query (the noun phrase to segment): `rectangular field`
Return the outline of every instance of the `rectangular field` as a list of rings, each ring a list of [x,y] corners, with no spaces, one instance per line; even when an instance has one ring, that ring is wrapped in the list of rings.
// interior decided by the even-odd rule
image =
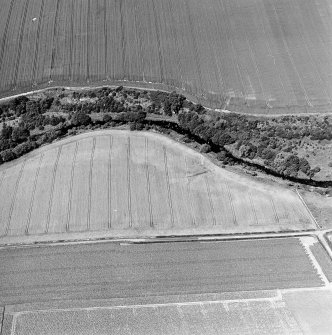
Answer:
[[[231,99],[229,109],[271,113],[271,107],[276,107],[275,111],[291,112],[302,111],[330,111],[332,100],[332,16],[329,0],[204,0],[130,0],[124,1],[108,0],[0,0],[1,11],[0,34],[0,95],[4,96],[39,86],[69,84],[87,85],[93,83],[135,83],[172,90],[177,89],[218,108],[222,107],[225,96]]]
[[[0,304],[34,303],[43,301],[65,299],[69,300],[99,298],[105,299],[149,296],[182,295],[279,289],[311,287],[320,287],[324,284],[301,244],[297,238],[209,242],[148,243],[138,244],[102,243],[67,245],[33,248],[0,249]]]

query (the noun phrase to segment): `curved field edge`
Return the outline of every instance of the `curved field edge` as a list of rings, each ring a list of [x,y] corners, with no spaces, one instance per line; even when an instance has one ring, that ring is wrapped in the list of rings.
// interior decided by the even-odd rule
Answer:
[[[222,112],[265,117],[296,115],[331,115],[331,105],[326,105],[317,107],[296,105],[280,106],[270,107],[262,100],[249,101],[243,98],[237,98],[231,103],[233,98],[225,96],[208,99],[206,94],[196,94],[180,87],[158,82],[135,81],[123,80],[103,80],[88,83],[84,82],[63,81],[52,83],[47,82],[32,86],[20,87],[4,92],[0,92],[0,101],[7,101],[24,95],[27,96],[44,92],[49,90],[65,88],[67,90],[73,90],[77,91],[93,89],[97,89],[105,87],[114,88],[121,86],[130,89],[147,90],[151,91],[156,90],[170,93],[175,92],[184,96],[190,101],[194,103],[203,105],[206,109],[210,109]]]
[[[1,242],[6,244],[10,241],[42,239],[60,239],[87,236],[135,237],[206,234],[224,234],[278,231],[292,231],[314,229],[315,225],[309,213],[294,192],[278,186],[270,186],[219,168],[204,156],[162,135],[151,133],[116,130],[104,130],[74,136],[38,149],[16,161],[6,164],[0,168],[2,186],[0,198],[5,199],[1,204]]]
[[[312,114],[304,116],[284,116],[277,118],[271,117],[247,116],[225,110],[221,111],[204,109],[198,113],[190,111],[199,109],[201,105],[197,104],[176,92],[169,93],[165,90],[151,89],[135,86],[121,86],[105,86],[61,87],[47,88],[29,92],[25,95],[20,94],[1,99],[2,103],[8,102],[8,106],[2,111],[3,115],[10,104],[22,98],[37,98],[37,103],[41,101],[39,94],[45,94],[52,97],[82,95],[94,94],[109,89],[118,92],[126,105],[128,101],[134,107],[142,107],[128,98],[126,93],[137,94],[148,92],[149,99],[144,102],[150,104],[149,108],[144,107],[143,111],[148,111],[149,120],[143,121],[146,127],[157,125],[171,129],[191,137],[196,141],[211,144],[214,152],[225,151],[232,164],[238,164],[263,171],[268,174],[302,184],[326,188],[332,185],[329,164],[330,153],[329,142],[324,141],[332,138],[332,127],[328,128],[329,124],[329,116],[325,115],[324,117]],[[174,121],[178,124],[181,116],[178,110],[171,110],[171,119],[165,109],[167,100],[174,101],[174,97],[180,101],[180,112],[189,111],[189,117],[197,117],[210,128],[209,133],[215,133],[217,140],[220,136],[220,130],[216,125],[220,119],[231,123],[226,127],[228,139],[226,142],[212,139],[209,134],[207,139],[205,134],[191,129],[186,122],[180,122],[180,128],[168,121]],[[265,128],[265,132],[260,135],[254,132],[257,126]],[[319,159],[319,166],[314,167],[317,153],[324,159]],[[230,129],[235,126],[240,127],[238,136]],[[303,132],[307,134],[302,142],[296,141]],[[98,117],[91,122],[96,126],[102,121]],[[252,140],[242,140],[243,136],[248,138],[246,132],[253,133],[249,136]],[[157,102],[157,109],[151,112],[150,107]],[[294,132],[289,133],[290,127],[297,123]],[[88,109],[88,114],[95,109],[93,103]],[[265,142],[268,137],[271,138],[270,143],[263,143],[263,137]],[[202,114],[209,114],[207,122]],[[253,120],[258,123],[252,128]],[[183,98],[188,108],[184,108]],[[157,119],[154,118],[155,113],[159,114]],[[308,126],[311,122],[310,130],[308,134]],[[111,115],[108,119],[116,120]],[[247,158],[254,153],[254,158]],[[11,160],[6,155],[5,161]],[[226,161],[221,154],[221,161]],[[65,102],[65,113],[68,113]],[[235,143],[230,146],[224,143]],[[264,147],[272,146],[263,151]],[[29,122],[27,117],[24,122]],[[306,158],[309,157],[310,165]],[[28,151],[26,145],[24,151]],[[15,152],[15,156],[21,156]],[[270,135],[272,130],[274,136]],[[269,150],[276,147],[276,150]],[[286,131],[281,129],[285,127]]]

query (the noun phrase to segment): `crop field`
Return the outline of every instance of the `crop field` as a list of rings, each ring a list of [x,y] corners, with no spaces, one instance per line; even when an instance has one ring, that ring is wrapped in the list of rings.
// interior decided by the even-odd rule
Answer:
[[[49,333],[58,334],[107,334],[111,329],[113,334],[121,334],[125,328],[128,333],[136,335],[151,334],[209,334],[213,335],[222,334],[235,334],[242,335],[255,333],[260,334],[302,334],[301,329],[294,316],[282,303],[276,303],[272,300],[259,300],[246,302],[248,301],[221,303],[223,302],[207,302],[201,301],[190,303],[175,303],[166,305],[160,304],[152,305],[91,308],[56,310],[28,311],[15,313],[12,324],[3,335],[41,335]]]
[[[227,241],[160,243],[82,243],[62,245],[43,245],[33,248],[1,248],[0,253],[0,304],[4,307],[1,335],[53,334],[120,334],[124,333],[137,334],[234,334],[330,334],[332,294],[330,283],[324,283],[312,258],[307,252],[306,242],[317,242],[312,236],[297,238],[279,238]],[[306,331],[309,325],[311,332]]]
[[[171,90],[175,88],[219,108],[231,97],[229,108],[251,106],[256,112],[271,113],[270,107],[285,107],[291,112],[302,111],[332,111],[332,12],[330,0],[139,0],[0,0],[1,9],[0,32],[0,94],[4,96],[18,92],[51,85],[89,85],[95,83],[134,83]]]
[[[263,184],[219,168],[202,155],[163,136],[151,133],[107,130],[83,134],[60,141],[37,150],[14,162],[5,164],[0,169],[0,237],[46,234],[100,231],[112,233],[144,235],[205,232],[228,232],[298,230],[314,228],[314,224],[308,212],[295,192]]]
[[[332,305],[331,301],[332,295],[331,289],[310,289],[278,293],[272,290],[266,297],[266,291],[251,292],[248,297],[238,299],[237,294],[207,294],[139,299],[130,299],[98,300],[86,302],[73,302],[61,301],[45,304],[14,305],[6,307],[4,315],[3,335],[42,335],[50,333],[55,334],[108,334],[111,329],[114,334],[123,333],[124,329],[129,333],[134,335],[153,334],[236,334],[240,335],[249,334],[308,334],[317,335],[330,334],[332,325],[331,311]]]

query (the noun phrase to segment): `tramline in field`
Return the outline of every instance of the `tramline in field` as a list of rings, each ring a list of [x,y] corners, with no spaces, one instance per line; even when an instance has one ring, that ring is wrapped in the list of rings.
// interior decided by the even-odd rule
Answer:
[[[176,88],[220,109],[231,98],[229,109],[246,111],[249,105],[257,112],[271,113],[270,107],[284,107],[283,112],[330,111],[332,100],[331,13],[328,0],[258,0],[143,0],[139,1],[131,0],[0,0],[1,10],[0,35],[0,96],[50,85],[88,85],[94,83],[133,83],[172,90]]]
[[[106,130],[72,137],[34,151],[18,160],[1,167],[0,172],[0,215],[1,219],[0,232],[1,237],[43,234],[101,231],[123,235],[161,235],[201,233],[221,233],[312,229],[314,225],[309,213],[295,192],[262,184],[245,177],[228,172],[216,166],[200,154],[160,135],[148,133],[134,133],[126,131]]]

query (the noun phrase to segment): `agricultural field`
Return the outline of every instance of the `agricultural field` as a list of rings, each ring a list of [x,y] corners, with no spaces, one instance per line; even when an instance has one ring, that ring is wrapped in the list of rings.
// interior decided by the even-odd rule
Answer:
[[[17,160],[4,164],[0,168],[0,236],[4,239],[10,237],[101,231],[111,235],[132,236],[207,233],[222,233],[311,229],[315,226],[310,214],[294,191],[261,183],[218,167],[202,155],[164,136],[152,133],[115,130],[105,130],[74,136],[41,148]]]
[[[313,236],[298,238],[277,238],[230,241],[219,241],[163,243],[89,243],[65,245],[46,245],[33,248],[1,248],[0,253],[0,304],[5,306],[0,330],[2,335],[75,334],[158,334],[330,334],[332,294],[330,283],[325,281],[320,274],[320,267],[309,248],[318,242]]]
[[[1,10],[0,35],[0,94],[4,96],[41,87],[60,85],[90,85],[96,83],[128,83],[171,90],[175,88],[217,108],[224,108],[228,102],[227,109],[266,113],[285,112],[291,113],[311,111],[330,112],[332,99],[332,10],[329,0],[161,0],[0,0]]]

